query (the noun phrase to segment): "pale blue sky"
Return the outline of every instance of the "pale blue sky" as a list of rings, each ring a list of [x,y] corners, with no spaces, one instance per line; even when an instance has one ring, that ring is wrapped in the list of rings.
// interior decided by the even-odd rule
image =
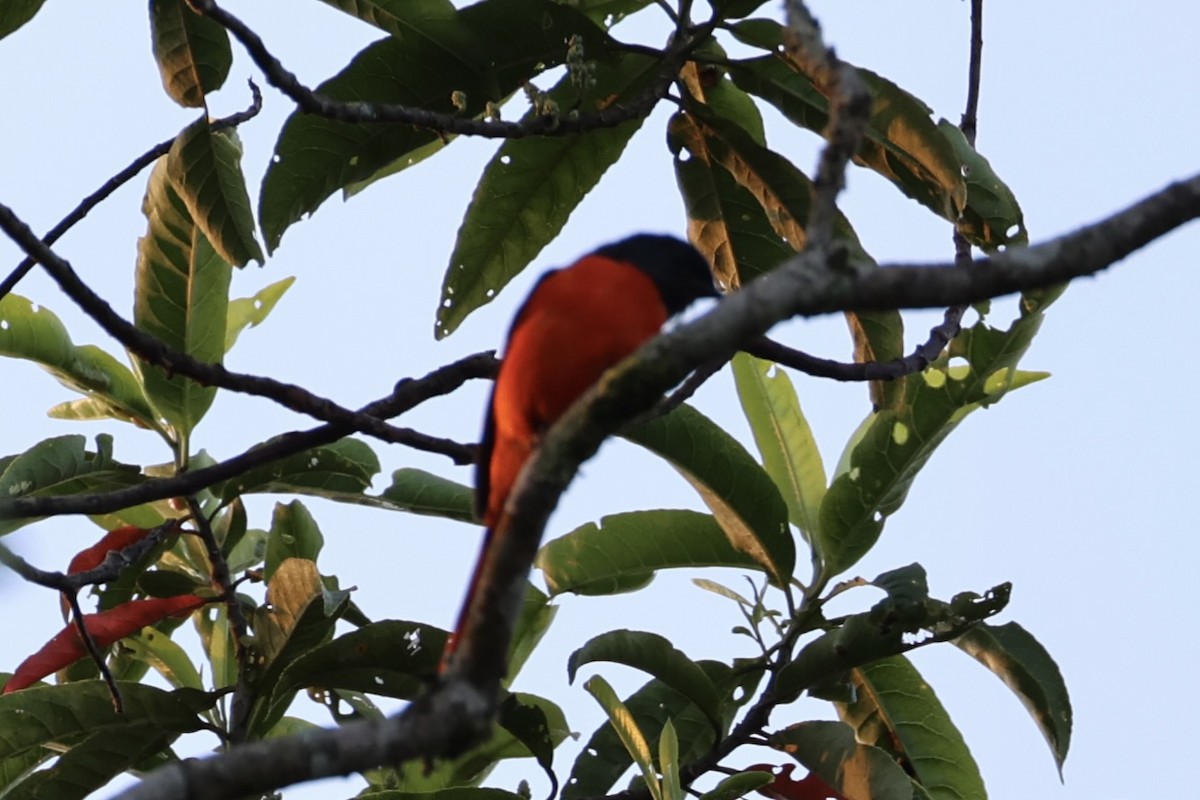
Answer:
[[[865,576],[919,560],[939,597],[1013,581],[1013,601],[1000,621],[1016,620],[1037,635],[1059,662],[1073,695],[1076,727],[1063,783],[1026,711],[995,678],[949,645],[913,656],[972,746],[993,798],[1120,800],[1181,794],[1191,782],[1199,702],[1188,677],[1197,656],[1194,573],[1200,554],[1190,500],[1200,437],[1191,413],[1200,385],[1190,358],[1192,301],[1200,292],[1194,263],[1200,232],[1194,227],[1173,234],[1098,278],[1077,283],[1053,308],[1023,365],[1055,376],[969,418],[935,455],[875,550],[855,571]],[[1099,218],[1195,169],[1200,126],[1192,84],[1200,70],[1192,4],[1045,3],[1011,0],[987,7],[979,147],[1018,195],[1034,242]],[[440,281],[466,201],[495,143],[460,140],[437,157],[345,204],[337,198],[288,232],[274,259],[235,276],[235,294],[246,295],[289,274],[299,279],[265,327],[245,333],[228,362],[231,368],[293,381],[352,406],[387,393],[395,380],[498,344],[514,305],[536,276],[533,270],[441,344],[431,338]],[[194,117],[164,97],[150,53],[145,3],[50,3],[33,23],[0,44],[0,199],[40,231],[49,228],[81,198],[152,143],[172,135]],[[310,502],[327,538],[322,570],[337,574],[369,615],[451,624],[478,542],[476,527]],[[957,122],[965,92],[968,3],[944,1],[843,0],[812,5],[842,57],[884,74]],[[566,687],[564,657],[593,634],[614,626],[663,632],[693,657],[726,657],[738,615],[728,603],[691,587],[686,575],[668,575],[644,593],[609,599],[564,598],[556,624],[518,686],[558,700],[586,739],[602,716],[580,687]],[[685,222],[663,136],[665,108],[648,121],[627,152],[538,261],[539,271],[636,230],[684,231]],[[696,504],[682,479],[627,444],[612,444],[587,465],[550,525],[552,536],[611,511]],[[272,4],[229,2],[309,85],[335,72],[374,34],[320,3]],[[72,424],[45,419],[43,410],[70,395],[34,366],[0,360],[0,453],[15,453],[52,434],[112,431],[121,461],[155,463],[169,458],[155,438],[126,426]],[[950,259],[949,228],[871,174],[855,170],[843,206],[868,250],[881,262]],[[145,177],[128,184],[56,248],[121,312],[128,313]],[[260,400],[222,395],[196,434],[196,443],[221,457],[306,421]],[[828,465],[869,407],[863,388],[794,377]],[[53,594],[6,579],[0,590],[12,621],[0,647],[0,666],[8,670],[62,624]],[[59,567],[97,532],[84,518],[27,527],[8,542],[43,568]],[[462,440],[475,438],[486,388],[480,385],[415,413],[404,423]],[[268,88],[263,116],[241,131],[254,194],[288,103]],[[786,325],[779,334],[792,345],[832,358],[849,356],[844,324],[834,318]],[[112,345],[36,273],[17,290],[63,316],[77,341]],[[701,392],[699,405],[749,444],[726,371]],[[251,63],[235,44],[235,74],[213,102],[216,116],[245,106]],[[386,470],[414,464],[467,483],[468,469],[376,444]],[[818,142],[769,121],[769,142],[807,170]],[[827,711],[800,703],[775,712],[778,726]],[[350,796],[358,784],[288,792],[289,797]],[[536,768],[499,772],[495,784],[509,788],[525,775],[542,791]],[[252,505],[252,525],[267,526],[273,497]],[[910,340],[916,342],[933,317],[927,313],[909,317]],[[20,260],[15,246],[0,240],[0,272]],[[605,672],[624,690],[641,679],[614,669]],[[578,746],[567,743],[556,759],[565,774]],[[657,34],[617,29],[629,39]],[[736,584],[737,575],[703,574]]]

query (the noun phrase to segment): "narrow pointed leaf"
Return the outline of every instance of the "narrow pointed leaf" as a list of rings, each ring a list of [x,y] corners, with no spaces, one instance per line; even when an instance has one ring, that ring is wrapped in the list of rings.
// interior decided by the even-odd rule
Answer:
[[[185,128],[176,139],[167,157],[167,172],[175,190],[185,203],[194,221],[222,259],[232,265],[242,267],[252,260],[264,263],[264,254],[255,238],[254,221],[241,164],[242,146],[235,131],[213,131],[206,115]]]
[[[150,0],[150,16],[153,50],[165,91],[170,97],[184,107],[199,108],[204,106],[206,95],[220,88],[226,79],[232,64],[232,51],[227,32],[220,24],[191,10],[186,0]]]
[[[485,169],[462,222],[444,280],[435,333],[440,338],[450,335],[472,311],[492,300],[561,230],[574,210],[619,156],[644,119],[635,119],[615,127],[604,127],[576,135],[508,140],[503,143]],[[637,95],[657,76],[658,61],[639,54],[630,54],[613,66],[598,63],[591,74],[596,83],[581,92],[568,75],[547,94],[560,107],[594,112]]]
[[[771,745],[788,753],[850,800],[910,800],[913,795],[913,788],[907,775],[884,750],[868,745],[858,743],[851,728],[841,722],[812,721],[793,725],[771,736]]]
[[[648,584],[658,569],[714,566],[761,569],[761,565],[751,556],[734,548],[722,528],[711,515],[686,510],[656,510],[624,513],[603,517],[598,525],[590,523],[544,545],[539,552],[535,564],[543,572],[551,596],[569,592],[586,595],[603,595],[636,590]]]
[[[787,523],[787,507],[774,483],[763,469],[735,439],[691,406],[683,405],[670,413],[634,427],[625,433],[625,437],[667,460],[695,487],[725,532],[734,548],[751,556],[780,586],[790,580],[795,564],[795,548]]]
[[[63,495],[127,487],[140,483],[145,479],[136,467],[119,463],[112,459],[112,437],[107,435],[96,436],[96,452],[86,450],[86,438],[81,435],[67,435],[44,440],[23,453],[0,462],[0,498],[13,499],[21,497]],[[35,521],[30,518],[0,518],[0,536]]]
[[[688,763],[707,752],[715,739],[711,723],[689,699],[658,680],[651,680],[625,700],[624,705],[637,723],[651,737],[650,746],[657,747],[657,737],[669,719],[675,726],[681,762]],[[570,777],[562,791],[563,800],[579,800],[607,793],[633,762],[611,722],[605,722],[592,735],[574,763]],[[700,666],[715,684],[720,685],[730,676],[730,667],[713,661],[701,661]]]
[[[790,521],[799,528],[808,541],[819,541],[818,526],[818,513],[826,488],[825,470],[815,439],[804,415],[794,388],[786,373],[769,362],[759,360],[745,354],[739,354],[731,361],[739,398],[767,472],[775,483],[788,507]]]
[[[602,31],[577,11],[549,0],[491,0],[463,8],[449,25],[444,8],[428,3],[415,4],[412,16],[399,4],[377,3],[367,12],[370,21],[382,20],[385,26],[397,25],[402,34],[378,41],[361,51],[341,73],[317,87],[321,93],[340,100],[393,103],[471,118],[483,113],[488,102],[500,102],[541,70],[563,63],[570,34],[583,35],[587,52],[601,52],[605,41]],[[275,156],[263,182],[259,214],[269,252],[277,248],[286,229],[304,215],[314,212],[332,193],[365,179],[439,137],[433,130],[397,124],[348,124],[297,112],[288,119],[276,144]],[[466,98],[463,109],[454,108],[452,95]],[[416,18],[429,11],[424,21]]]
[[[760,789],[772,783],[774,778],[769,772],[755,770],[736,774],[723,779],[713,788],[700,796],[700,800],[737,800],[753,791]]]
[[[939,121],[938,129],[950,143],[962,165],[967,187],[968,201],[957,223],[958,230],[970,241],[989,251],[1013,245],[1024,245],[1028,243],[1028,233],[1024,225],[1023,215],[1014,193],[1000,179],[986,158],[977,152],[958,127],[943,119]]]
[[[158,161],[149,179],[142,210],[148,220],[147,234],[139,240],[133,320],[139,329],[162,340],[168,346],[203,361],[219,363],[223,357],[230,276],[230,266],[220,257],[192,218],[186,204],[173,187],[168,176],[167,158]],[[135,358],[134,363],[154,411],[186,438],[211,405],[217,391]]]
[[[256,327],[264,321],[282,297],[295,281],[295,277],[289,277],[266,286],[253,296],[231,300],[228,307],[225,340],[225,351],[228,352],[236,342],[242,332],[249,327]]]
[[[8,0],[0,5],[0,39],[4,38],[21,27],[34,17],[46,0]]]
[[[909,775],[924,787],[933,800],[986,800],[987,795],[979,769],[959,731],[932,689],[907,658],[901,656],[893,657],[853,670],[851,676],[856,696],[855,702],[837,704],[840,718],[853,728],[859,741],[882,749],[904,766]]]
[[[1048,743],[1060,773],[1070,745],[1073,715],[1067,688],[1057,665],[1042,645],[1020,625],[1012,623],[996,626],[981,623],[953,642],[993,672],[1021,699]]]
[[[122,648],[130,652],[132,657],[144,662],[150,666],[175,688],[188,688],[200,691],[204,688],[200,673],[183,647],[161,631],[151,628],[125,639],[122,644]]]
[[[604,661],[622,664],[646,672],[687,697],[711,720],[717,729],[721,727],[720,697],[715,686],[702,669],[682,652],[673,646],[668,639],[656,634],[638,631],[618,630],[599,635],[572,653],[567,663],[568,678],[572,683],[580,666],[590,663]]]
[[[650,745],[634,717],[621,701],[612,688],[601,676],[595,675],[584,684],[584,688],[594,697],[604,710],[610,722],[625,748],[639,769],[653,800],[664,800],[661,786],[654,768]]]
[[[999,401],[1007,392],[1042,376],[1014,371],[1041,323],[1041,313],[1023,315],[1005,332],[980,322],[952,341],[948,354],[906,382],[904,401],[895,408],[875,413],[850,443],[822,503],[820,514],[821,548],[829,576],[848,570],[876,543],[887,517],[900,508],[918,472],[939,445],[969,412]],[[950,358],[968,362],[961,367]]]
[[[664,726],[660,736],[658,762],[660,771],[662,775],[662,793],[664,800],[683,800],[684,794],[680,777],[679,746],[673,723],[669,719]]]
[[[108,353],[92,345],[76,346],[65,327],[54,313],[18,295],[10,294],[0,299],[0,355],[28,360],[40,365],[66,386],[87,396],[87,400],[105,411],[103,415],[150,425],[155,417],[132,372]]]

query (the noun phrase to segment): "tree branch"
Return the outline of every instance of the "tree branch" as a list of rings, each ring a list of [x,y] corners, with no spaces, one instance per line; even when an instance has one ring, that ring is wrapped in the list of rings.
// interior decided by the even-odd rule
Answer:
[[[150,479],[138,485],[105,492],[73,495],[7,498],[0,499],[0,519],[23,518],[70,514],[97,514],[110,513],[138,504],[173,497],[189,495],[244,473],[248,470],[320,445],[335,441],[353,432],[351,425],[327,424],[309,430],[285,433],[223,462],[168,478]],[[365,406],[359,413],[373,417],[386,418],[397,416],[432,398],[450,393],[470,379],[494,377],[498,362],[491,351],[466,357],[436,370],[421,378],[400,380],[391,395]],[[474,456],[474,447],[455,443],[457,463],[472,463]]]

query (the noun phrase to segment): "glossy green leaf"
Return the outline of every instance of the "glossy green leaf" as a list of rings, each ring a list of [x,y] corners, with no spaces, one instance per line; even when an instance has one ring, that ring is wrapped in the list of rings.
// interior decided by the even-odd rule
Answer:
[[[108,353],[93,345],[78,346],[73,343],[66,328],[54,313],[18,295],[10,294],[0,299],[0,355],[28,360],[40,365],[66,386],[87,396],[83,402],[96,414],[95,418],[108,417],[152,425],[154,417],[140,386],[130,370]]]
[[[750,555],[735,549],[713,516],[689,510],[653,510],[603,516],[599,524],[588,523],[542,546],[534,564],[542,570],[551,596],[569,592],[586,595],[603,595],[631,591],[645,587],[658,569],[713,566],[761,569],[760,564]]]
[[[228,306],[225,340],[225,351],[228,352],[234,345],[242,332],[249,327],[256,327],[264,321],[282,297],[295,281],[295,277],[288,277],[267,286],[251,297],[232,299]]]
[[[122,488],[141,483],[144,479],[137,467],[119,463],[112,458],[112,437],[103,433],[96,437],[96,452],[86,450],[86,438],[81,435],[66,435],[43,440],[25,452],[0,463],[0,498],[9,499],[76,494]],[[0,514],[0,535],[6,534],[36,520],[28,518],[8,518]]]
[[[237,496],[252,493],[291,493],[323,497],[328,496],[339,497],[344,494],[360,494],[366,490],[380,469],[378,458],[368,444],[354,439],[343,439],[328,445],[322,445],[250,470],[236,478],[213,486],[211,491],[225,503]]]
[[[444,280],[435,329],[438,339],[451,334],[472,311],[489,302],[559,234],[573,211],[619,157],[644,120],[640,118],[614,127],[603,127],[575,135],[511,139],[504,142],[487,165],[462,222]],[[582,90],[567,75],[547,95],[560,108],[594,112],[642,93],[656,76],[659,61],[640,54],[627,55],[614,65],[594,64],[591,74],[596,83]]]
[[[377,2],[368,7],[370,19],[397,26],[402,34],[378,41],[361,51],[341,73],[317,87],[321,93],[340,100],[392,103],[471,118],[483,113],[488,102],[500,102],[538,72],[563,62],[570,34],[583,35],[589,53],[603,50],[604,33],[577,11],[549,0],[486,0],[458,11],[453,27],[446,22],[444,6],[425,2],[413,5],[412,16],[400,4]],[[348,124],[296,111],[285,123],[263,184],[259,214],[269,252],[275,250],[288,226],[316,209],[336,191],[367,178],[439,137],[434,130],[394,124]],[[465,107],[456,110],[451,97],[465,97]],[[403,35],[407,25],[413,35]]]
[[[915,477],[936,448],[969,412],[999,401],[1007,392],[1045,377],[1042,373],[1017,372],[1016,365],[1041,324],[1040,313],[1022,316],[1005,332],[981,322],[964,332],[951,343],[949,352],[920,375],[908,379],[902,404],[872,415],[850,443],[820,508],[821,551],[829,577],[848,570],[874,545],[882,531],[886,518],[900,508]]]
[[[465,522],[474,522],[474,509],[473,490],[469,487],[417,468],[402,468],[393,472],[391,484],[378,497],[385,507],[407,512],[447,518]]]
[[[202,117],[180,132],[167,156],[167,172],[175,190],[186,205],[194,221],[222,259],[235,266],[243,267],[252,259],[262,264],[265,259],[261,248],[255,238],[254,221],[245,180],[240,164],[242,152],[240,140],[235,131],[213,131],[207,117]]]
[[[231,271],[193,221],[184,200],[175,191],[168,176],[167,158],[158,161],[149,179],[142,210],[148,220],[147,234],[139,240],[133,320],[139,329],[162,340],[168,346],[203,361],[219,363],[223,359],[228,297]],[[175,428],[181,438],[186,439],[212,403],[217,389],[199,384],[135,357],[134,362],[149,401],[157,413]]]
[[[619,663],[647,673],[688,698],[711,720],[717,729],[721,726],[720,697],[715,686],[702,669],[667,639],[657,634],[639,631],[615,630],[596,636],[571,654],[567,662],[568,680],[573,682],[579,668],[586,664],[600,662]]]
[[[788,753],[842,794],[852,798],[869,798],[873,800],[912,800],[913,790],[909,778],[884,750],[868,745],[857,743],[852,728],[840,722],[812,721],[795,724],[770,736],[771,745]]]
[[[658,759],[659,769],[662,776],[661,785],[663,800],[682,800],[685,796],[680,777],[679,748],[678,741],[673,723],[669,719],[664,726],[660,736]]]
[[[1048,743],[1060,773],[1069,749],[1072,729],[1073,713],[1067,688],[1057,664],[1041,644],[1016,622],[997,626],[980,623],[962,636],[954,640],[955,644],[993,672],[1021,699]]]
[[[694,487],[711,510],[735,549],[752,557],[780,586],[790,581],[795,564],[795,547],[787,523],[787,507],[773,481],[738,441],[694,408],[685,404],[667,414],[630,428],[622,435],[670,462]]]
[[[1014,194],[995,172],[988,161],[969,144],[961,130],[946,120],[939,120],[938,129],[950,143],[962,165],[968,193],[968,202],[957,222],[958,230],[971,242],[991,251],[1010,246],[1028,244],[1028,233],[1024,225],[1023,214]]]
[[[650,748],[658,748],[658,736],[669,719],[674,726],[679,744],[680,761],[687,763],[706,753],[714,742],[714,733],[710,720],[687,698],[659,680],[651,680],[627,698],[623,704],[641,729],[647,732]],[[605,722],[592,735],[574,763],[570,777],[562,791],[562,800],[580,800],[606,794],[633,762],[611,722]],[[712,661],[701,661],[700,665],[715,685],[723,685],[730,675],[729,666]]]
[[[907,658],[894,656],[854,670],[850,675],[856,696],[855,702],[837,704],[840,718],[853,728],[860,742],[880,748],[905,767],[905,771],[924,787],[933,800],[986,800],[987,795],[981,774],[961,734],[929,685]]]
[[[324,538],[315,520],[305,506],[298,499],[287,504],[277,503],[274,509],[266,549],[264,572],[264,579],[269,582],[279,565],[288,558],[300,558],[315,562],[324,544]]]
[[[7,0],[0,4],[0,39],[4,38],[24,25],[35,16],[46,0]]]
[[[769,362],[756,359],[743,353],[733,358],[732,367],[739,399],[763,461],[764,468],[775,483],[788,508],[790,522],[799,528],[808,541],[819,541],[818,526],[818,513],[826,488],[825,469],[814,437],[801,408],[797,394],[786,372]]]
[[[621,701],[612,688],[601,676],[595,675],[584,684],[584,688],[595,698],[605,712],[611,725],[635,764],[637,765],[653,800],[664,800],[662,788],[655,770],[650,745],[634,717]]]
[[[134,635],[121,640],[121,648],[130,652],[132,657],[144,662],[154,669],[169,683],[175,688],[204,689],[204,685],[198,670],[182,646],[174,641],[166,634],[151,626]]]
[[[205,106],[205,96],[221,87],[228,76],[232,63],[232,51],[227,32],[219,23],[193,12],[185,0],[150,0],[150,18],[153,50],[164,88],[170,97],[184,107],[199,108]]]

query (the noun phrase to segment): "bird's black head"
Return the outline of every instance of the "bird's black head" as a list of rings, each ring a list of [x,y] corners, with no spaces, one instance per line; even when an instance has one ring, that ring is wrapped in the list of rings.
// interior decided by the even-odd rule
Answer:
[[[702,255],[690,244],[672,236],[647,234],[639,234],[599,248],[595,254],[634,264],[654,281],[669,315],[677,314],[697,299],[708,297],[718,297],[709,265]]]

